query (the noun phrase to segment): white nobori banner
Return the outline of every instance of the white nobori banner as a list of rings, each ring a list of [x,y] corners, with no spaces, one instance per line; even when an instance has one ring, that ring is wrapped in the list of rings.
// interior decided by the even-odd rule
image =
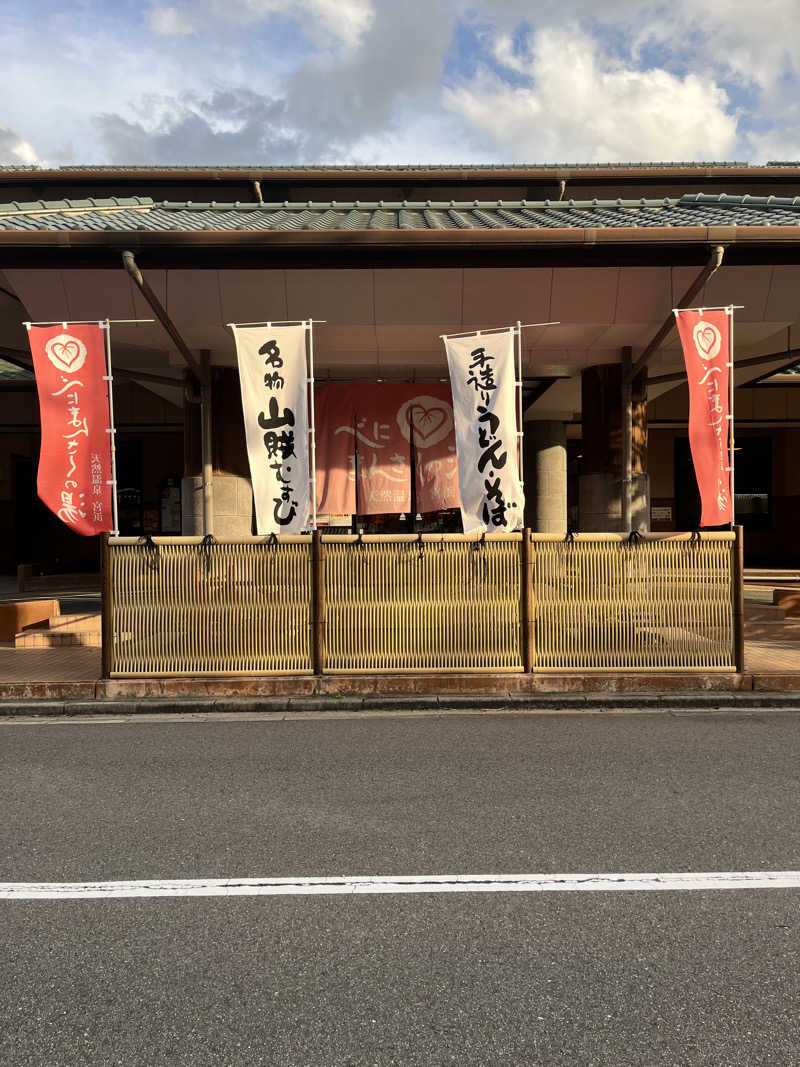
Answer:
[[[459,480],[460,503],[464,533],[481,532],[510,532],[523,528],[524,496],[519,474],[517,453],[516,380],[514,358],[514,327],[496,333],[444,338],[451,383]]]
[[[258,534],[298,534],[308,529],[311,510],[308,396],[308,377],[306,353],[306,336],[310,323],[287,325],[232,326],[236,345],[247,447],[255,507]]]

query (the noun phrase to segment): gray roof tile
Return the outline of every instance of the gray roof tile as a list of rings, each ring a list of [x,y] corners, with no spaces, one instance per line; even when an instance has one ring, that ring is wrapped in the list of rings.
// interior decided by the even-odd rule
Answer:
[[[249,231],[410,230],[589,228],[704,227],[712,225],[764,226],[800,226],[800,198],[696,194],[686,194],[679,199],[586,201],[383,202],[228,203],[158,202],[142,197],[0,203],[0,230],[92,230],[112,232]]]

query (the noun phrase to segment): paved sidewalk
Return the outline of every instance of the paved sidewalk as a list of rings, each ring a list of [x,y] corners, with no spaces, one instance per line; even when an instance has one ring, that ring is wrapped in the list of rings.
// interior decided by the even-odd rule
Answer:
[[[136,680],[101,683],[101,651],[95,648],[67,647],[47,649],[16,649],[10,644],[0,643],[0,700],[27,698],[74,699],[149,697],[163,695],[209,698],[224,695],[283,696],[317,694],[361,696],[370,692],[389,694],[449,692],[610,692],[716,690],[800,691],[800,618],[781,621],[747,621],[745,629],[745,674],[683,675],[677,672],[601,675],[548,675],[528,676],[506,675],[394,675],[350,677],[329,675],[317,680],[308,676],[259,678]]]

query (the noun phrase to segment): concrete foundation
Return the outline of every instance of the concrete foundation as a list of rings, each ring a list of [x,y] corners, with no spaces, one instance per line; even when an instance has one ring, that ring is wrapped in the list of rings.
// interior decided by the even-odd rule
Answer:
[[[218,538],[249,537],[252,532],[252,516],[253,498],[250,480],[235,474],[215,473],[213,480],[214,510],[214,535]],[[189,536],[203,534],[203,503],[202,476],[186,476],[182,480],[182,534]]]
[[[562,534],[567,531],[567,464],[566,431],[563,421],[533,420],[524,424],[523,451],[526,500],[525,513],[525,524],[535,531]]]

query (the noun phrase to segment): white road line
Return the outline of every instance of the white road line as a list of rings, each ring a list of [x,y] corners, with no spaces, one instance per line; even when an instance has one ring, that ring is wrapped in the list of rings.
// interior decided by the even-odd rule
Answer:
[[[264,896],[289,896],[498,892],[536,893],[551,892],[663,891],[796,889],[800,887],[800,871],[752,871],[748,872],[664,873],[618,873],[407,876],[288,878],[247,878],[56,883],[0,883],[0,900],[45,900],[158,897]]]

